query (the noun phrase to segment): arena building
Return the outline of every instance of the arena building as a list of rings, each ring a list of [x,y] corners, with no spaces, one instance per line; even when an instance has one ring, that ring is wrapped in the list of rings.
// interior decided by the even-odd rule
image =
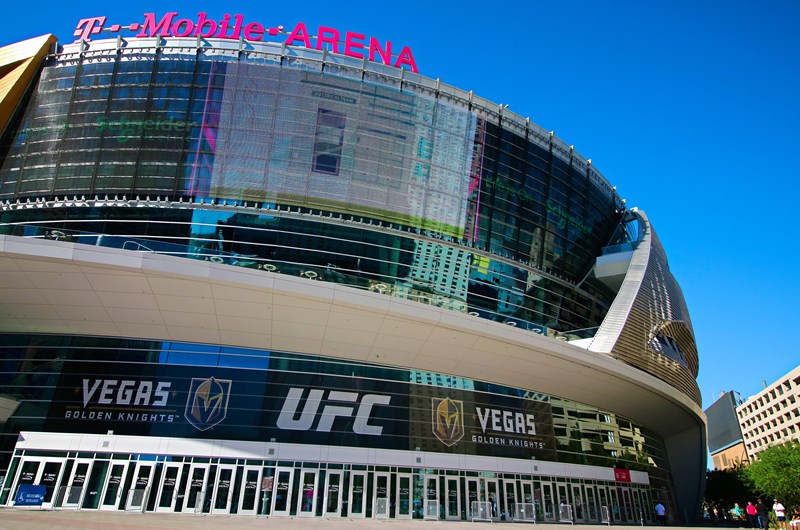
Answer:
[[[46,508],[284,516],[652,523],[654,503],[663,501],[673,521],[691,520],[699,510],[706,464],[705,422],[697,382],[698,356],[686,304],[648,217],[626,203],[595,167],[561,139],[502,106],[420,74],[410,47],[331,28],[268,28],[239,16],[188,19],[151,13],[125,27],[99,17],[79,21],[76,42],[62,46],[50,34],[0,49],[0,341],[2,506],[15,506],[32,496]]]

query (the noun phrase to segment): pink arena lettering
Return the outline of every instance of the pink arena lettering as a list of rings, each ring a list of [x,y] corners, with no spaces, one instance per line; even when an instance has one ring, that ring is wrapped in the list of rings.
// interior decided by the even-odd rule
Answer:
[[[405,45],[394,55],[392,42],[379,40],[375,37],[320,25],[313,36],[304,23],[299,22],[289,31],[285,31],[282,25],[268,27],[259,22],[246,22],[242,14],[225,14],[218,20],[209,17],[206,12],[199,12],[196,18],[179,17],[178,12],[167,12],[159,18],[156,13],[144,13],[143,20],[124,25],[107,23],[107,17],[103,16],[80,19],[73,34],[77,40],[87,42],[102,32],[110,33],[131,32],[135,38],[169,37],[188,38],[207,38],[239,40],[254,42],[268,41],[281,42],[289,46],[301,46],[308,49],[327,50],[333,53],[407,69],[418,74],[418,69],[411,49]]]

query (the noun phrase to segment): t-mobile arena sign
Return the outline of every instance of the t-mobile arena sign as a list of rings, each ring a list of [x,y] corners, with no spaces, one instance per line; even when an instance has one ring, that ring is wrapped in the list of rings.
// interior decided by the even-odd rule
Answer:
[[[266,27],[258,22],[245,23],[244,16],[239,14],[226,14],[218,21],[208,18],[206,12],[199,12],[197,18],[179,18],[178,12],[168,12],[159,20],[154,13],[145,13],[143,22],[134,22],[127,25],[114,24],[106,25],[106,16],[84,18],[79,21],[74,34],[79,40],[90,41],[93,36],[103,32],[118,33],[123,30],[132,32],[136,38],[157,37],[193,37],[237,40],[241,39],[254,42],[271,40],[284,43],[291,46],[302,46],[309,49],[324,50],[347,56],[381,63],[399,68],[408,68],[415,74],[418,70],[410,47],[404,46],[394,55],[391,41],[381,42],[377,38],[349,31],[343,32],[331,27],[319,26],[316,35],[310,35],[304,23],[297,23],[291,31],[285,31],[283,26]]]

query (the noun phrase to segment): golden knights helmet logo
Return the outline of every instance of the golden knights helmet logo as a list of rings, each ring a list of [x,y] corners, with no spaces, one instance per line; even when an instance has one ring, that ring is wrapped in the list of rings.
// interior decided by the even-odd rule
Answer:
[[[465,433],[463,419],[463,402],[458,400],[452,400],[449,398],[432,398],[432,430],[437,439],[445,445],[449,447],[454,445],[463,438]]]
[[[231,380],[216,379],[212,377],[207,379],[192,378],[184,416],[188,422],[198,430],[203,431],[211,428],[223,421],[226,417],[232,383]]]

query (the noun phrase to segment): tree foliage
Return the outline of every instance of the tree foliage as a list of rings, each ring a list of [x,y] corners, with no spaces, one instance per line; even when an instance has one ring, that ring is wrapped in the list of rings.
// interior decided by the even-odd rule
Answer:
[[[758,454],[759,460],[753,462],[744,469],[744,475],[754,489],[766,499],[778,498],[790,513],[794,510],[800,508],[800,442],[794,441],[770,447]]]
[[[748,481],[744,476],[744,469],[741,465],[730,469],[708,471],[706,477],[705,505],[709,507],[713,507],[727,511],[733,508],[734,504],[738,503],[743,510],[747,502],[754,500],[755,496]]]

